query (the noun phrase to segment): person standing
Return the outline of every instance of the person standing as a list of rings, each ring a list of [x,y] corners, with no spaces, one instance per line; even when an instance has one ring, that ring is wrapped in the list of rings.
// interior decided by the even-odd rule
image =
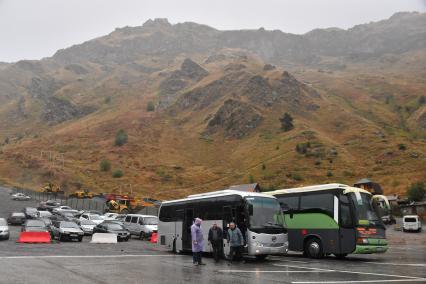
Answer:
[[[214,223],[212,227],[209,230],[208,237],[208,241],[212,244],[213,254],[215,262],[219,261],[222,250],[223,244],[223,233],[222,228],[218,227],[216,223]]]
[[[204,245],[204,241],[203,234],[201,226],[202,221],[200,218],[196,218],[194,223],[191,227],[191,232],[192,248],[194,264],[197,265],[205,265],[202,261],[202,254]]]
[[[227,238],[227,240],[230,245],[230,254],[231,260],[230,258],[231,263],[234,259],[240,259],[241,257],[241,248],[244,244],[244,239],[242,234],[239,228],[237,228],[234,222],[231,222],[229,226]]]

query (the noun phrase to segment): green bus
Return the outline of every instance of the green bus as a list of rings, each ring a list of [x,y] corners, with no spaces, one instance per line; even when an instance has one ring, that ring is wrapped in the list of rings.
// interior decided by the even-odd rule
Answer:
[[[326,255],[333,254],[340,259],[350,253],[359,254],[385,253],[388,249],[384,225],[374,209],[376,204],[390,205],[383,196],[373,196],[368,191],[342,184],[325,184],[320,185],[278,190],[264,193],[276,197],[279,201],[284,213],[284,226],[288,229],[289,251],[302,251],[307,257],[320,258]]]

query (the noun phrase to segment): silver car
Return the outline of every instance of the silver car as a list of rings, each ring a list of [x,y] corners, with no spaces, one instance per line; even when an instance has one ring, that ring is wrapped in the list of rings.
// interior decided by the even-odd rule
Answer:
[[[7,222],[4,218],[0,218],[0,239],[4,240],[8,240],[10,235],[9,230],[9,228]]]
[[[17,194],[13,194],[12,197],[13,200],[22,201],[30,200],[31,198],[31,197],[22,193],[15,193]]]
[[[84,234],[84,233],[76,223],[68,221],[56,221],[51,228],[51,232],[53,240],[55,238],[59,240],[59,241],[70,240],[77,240],[80,242],[82,241]]]

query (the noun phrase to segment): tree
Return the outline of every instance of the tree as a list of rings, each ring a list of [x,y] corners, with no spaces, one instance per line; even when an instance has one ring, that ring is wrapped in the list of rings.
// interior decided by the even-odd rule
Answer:
[[[105,159],[103,159],[100,163],[100,170],[104,172],[106,172],[110,171],[111,168],[111,164],[109,160]]]
[[[406,195],[410,201],[422,201],[426,193],[425,183],[423,182],[417,182],[412,184],[411,184],[407,191]]]
[[[254,183],[255,181],[255,180],[252,174],[250,174],[249,177],[249,183]]]
[[[153,102],[151,101],[150,100],[147,104],[147,111],[150,112],[154,111],[155,110],[155,106]]]
[[[127,143],[128,139],[128,136],[125,130],[121,129],[117,132],[115,140],[115,145],[118,146],[122,146]]]
[[[124,174],[122,170],[121,169],[117,169],[112,173],[112,177],[115,178],[121,178]]]
[[[293,122],[293,118],[290,114],[286,112],[280,119],[281,125],[281,129],[286,132],[292,130],[294,127]]]

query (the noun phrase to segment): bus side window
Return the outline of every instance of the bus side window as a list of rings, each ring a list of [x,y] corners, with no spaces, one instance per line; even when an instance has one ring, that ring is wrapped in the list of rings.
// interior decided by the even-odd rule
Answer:
[[[346,228],[353,227],[350,205],[348,197],[345,195],[341,195],[339,196],[340,210],[340,225],[343,227],[348,227]]]

